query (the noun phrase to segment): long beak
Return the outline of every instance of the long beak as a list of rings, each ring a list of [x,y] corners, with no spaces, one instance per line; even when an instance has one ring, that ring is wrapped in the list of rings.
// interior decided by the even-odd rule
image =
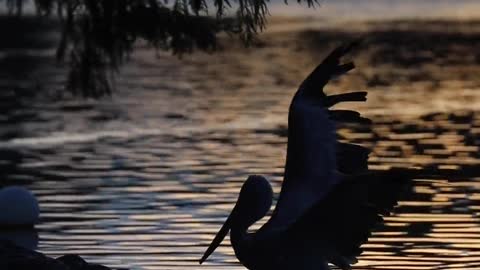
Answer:
[[[208,248],[205,252],[201,259],[199,261],[200,265],[201,264],[211,255],[224,239],[228,233],[231,227],[232,220],[233,214],[234,216],[235,209],[234,209],[221,228],[218,232]]]

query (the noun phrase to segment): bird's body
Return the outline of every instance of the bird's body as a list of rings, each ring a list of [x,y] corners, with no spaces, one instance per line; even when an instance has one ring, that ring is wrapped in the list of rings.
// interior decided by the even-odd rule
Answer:
[[[284,179],[278,201],[270,219],[256,232],[248,232],[249,227],[266,215],[271,206],[273,194],[271,186],[265,178],[257,175],[248,177],[242,188],[237,202],[232,212],[201,259],[200,264],[213,252],[229,231],[232,246],[239,261],[247,268],[253,270],[316,270],[329,269],[328,263],[332,263],[343,269],[349,269],[361,252],[360,246],[367,241],[372,229],[383,220],[382,215],[388,215],[396,204],[400,193],[407,186],[409,178],[399,171],[369,172],[367,163],[369,150],[361,146],[338,142],[336,136],[335,121],[369,122],[357,112],[344,110],[332,110],[328,108],[340,102],[366,100],[366,92],[355,92],[328,96],[323,93],[322,89],[333,76],[342,75],[355,67],[352,63],[341,65],[339,59],[350,50],[352,46],[342,46],[331,53],[307,78],[293,97],[289,112],[288,125],[288,143]]]
[[[324,258],[319,257],[323,252],[314,251],[320,246],[315,246],[314,249],[310,248],[304,248],[299,245],[291,241],[296,239],[290,239],[284,235],[285,231],[281,229],[273,230],[260,230],[254,233],[248,233],[245,226],[232,226],[230,234],[231,242],[237,257],[242,264],[249,269],[271,270],[282,269],[300,269],[304,270],[313,269],[317,270],[328,269]],[[269,185],[267,180],[260,176],[252,176],[247,181],[254,186],[262,186]],[[307,256],[307,253],[312,253],[311,256]]]

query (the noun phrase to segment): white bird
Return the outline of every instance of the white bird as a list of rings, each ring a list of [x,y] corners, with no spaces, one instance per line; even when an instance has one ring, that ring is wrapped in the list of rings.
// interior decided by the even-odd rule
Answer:
[[[340,64],[340,58],[352,49],[354,43],[336,49],[309,75],[299,88],[294,97],[290,106],[288,122],[288,143],[284,179],[278,201],[271,217],[257,232],[251,233],[247,231],[250,226],[265,216],[271,207],[273,194],[271,186],[265,178],[257,175],[249,176],[241,189],[238,200],[230,215],[200,260],[202,264],[215,250],[230,231],[231,244],[239,261],[246,267],[253,270],[287,270],[330,269],[328,264],[332,263],[343,269],[349,269],[361,252],[360,246],[366,242],[374,226],[383,220],[381,215],[388,215],[396,204],[400,194],[408,185],[410,177],[397,170],[381,172],[369,172],[367,163],[369,151],[361,146],[337,142],[336,136],[335,121],[352,121],[369,122],[357,112],[345,110],[329,110],[330,107],[340,102],[366,100],[366,92],[356,92],[326,96],[322,89],[332,77],[342,75],[354,68],[354,63]]]
[[[11,186],[0,189],[0,228],[4,228],[8,227],[12,228],[27,227],[31,227],[39,221],[39,208],[37,200],[33,194],[28,190],[22,187],[16,186]]]
[[[39,220],[39,208],[38,203],[34,195],[28,190],[24,188],[16,186],[10,186],[0,190],[0,269],[18,269],[33,270],[44,269],[67,270],[112,270],[105,266],[89,263],[79,256],[71,254],[58,257],[54,259],[34,250],[37,244],[38,236],[33,227]]]

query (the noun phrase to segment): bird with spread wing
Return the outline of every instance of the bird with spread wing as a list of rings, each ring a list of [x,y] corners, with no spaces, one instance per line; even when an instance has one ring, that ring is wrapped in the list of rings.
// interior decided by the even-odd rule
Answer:
[[[336,103],[366,101],[367,92],[354,92],[335,95],[326,95],[323,91],[324,86],[333,78],[344,74],[355,68],[353,63],[341,64],[341,58],[354,47],[355,43],[337,47],[305,80],[294,95],[290,106],[288,118],[288,143],[284,179],[278,201],[270,219],[255,233],[248,232],[249,227],[266,215],[272,204],[273,192],[269,183],[263,176],[255,175],[249,176],[241,189],[238,200],[231,213],[200,260],[202,264],[221,243],[229,231],[232,246],[239,261],[247,268],[253,270],[288,270],[329,269],[329,262],[343,269],[350,269],[362,251],[361,245],[366,242],[375,226],[383,221],[383,216],[389,215],[402,193],[409,185],[410,180],[408,175],[398,170],[375,172],[368,171],[368,160],[369,150],[361,146],[337,141],[335,121],[370,122],[357,112],[348,110],[335,110],[331,109]]]

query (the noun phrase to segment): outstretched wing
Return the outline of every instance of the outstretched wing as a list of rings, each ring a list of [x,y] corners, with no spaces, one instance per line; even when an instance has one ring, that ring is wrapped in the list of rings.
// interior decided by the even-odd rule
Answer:
[[[379,223],[383,222],[383,216],[388,216],[393,209],[402,193],[407,190],[410,185],[410,176],[406,171],[392,170],[383,172],[369,173],[352,176],[335,186],[329,195],[306,212],[296,223],[289,227],[286,236],[287,242],[299,249],[319,250],[328,261],[343,269],[350,269],[352,264],[357,261],[356,257],[362,253],[361,245],[367,241],[372,231]]]
[[[337,170],[342,173],[347,174],[353,174],[366,172],[368,169],[368,157],[371,151],[369,149],[359,145],[347,143],[337,143]]]
[[[341,111],[329,110],[330,107],[340,102],[351,101],[366,101],[366,92],[358,92],[327,96],[323,91],[324,87],[332,77],[341,75],[354,68],[354,63],[340,64],[340,58],[348,52],[356,44],[351,44],[346,46],[342,46],[333,51],[304,81],[295,95],[290,106],[288,122],[288,143],[284,179],[278,202],[270,220],[262,227],[261,231],[265,232],[271,229],[285,229],[292,224],[310,208],[329,193],[331,188],[338,182],[337,173],[337,151],[344,152],[352,147],[337,146],[335,121],[357,121],[362,119],[358,113],[350,111]],[[349,158],[341,158],[340,164],[353,161]]]

